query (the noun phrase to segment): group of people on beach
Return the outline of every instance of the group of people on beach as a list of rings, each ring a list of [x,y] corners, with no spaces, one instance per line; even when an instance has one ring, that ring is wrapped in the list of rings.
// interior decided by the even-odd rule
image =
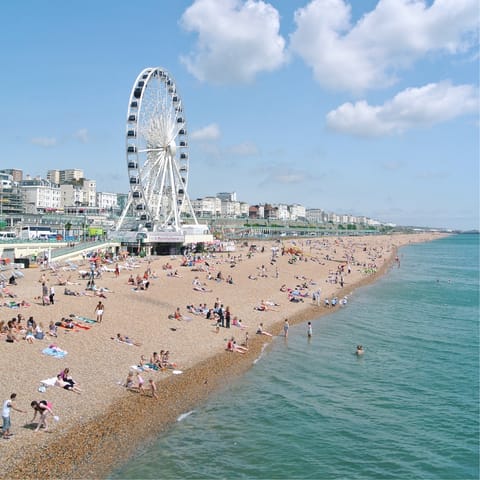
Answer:
[[[35,340],[43,340],[45,336],[44,328],[42,322],[36,322],[33,316],[30,316],[25,322],[25,317],[20,313],[7,322],[3,320],[0,321],[0,337],[4,337],[7,343],[16,343],[23,339],[28,343],[31,344],[35,342]]]
[[[52,404],[46,400],[33,400],[30,405],[33,410],[34,414],[30,424],[34,424],[38,414],[39,420],[38,418],[34,432],[38,432],[42,427],[44,431],[48,431],[48,424],[47,419],[50,414],[55,421],[59,421],[59,417],[55,415],[52,409]],[[2,439],[9,440],[14,435],[11,431],[11,414],[12,410],[21,413],[27,413],[27,411],[19,408],[16,405],[17,394],[13,392],[7,400],[3,401],[2,408]]]

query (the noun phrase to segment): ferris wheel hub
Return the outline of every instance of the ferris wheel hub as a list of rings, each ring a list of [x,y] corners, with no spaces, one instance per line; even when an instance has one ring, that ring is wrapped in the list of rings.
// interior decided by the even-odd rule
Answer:
[[[173,157],[176,155],[177,147],[175,140],[173,140],[168,144],[167,149],[168,153]]]

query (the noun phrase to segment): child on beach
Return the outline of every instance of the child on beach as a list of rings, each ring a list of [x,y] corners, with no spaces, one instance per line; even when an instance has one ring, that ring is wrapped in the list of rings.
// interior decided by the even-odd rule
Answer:
[[[312,325],[310,321],[309,321],[307,325],[307,334],[308,338],[311,338],[313,334],[312,327]]]
[[[157,389],[155,382],[154,383],[153,379],[149,379],[149,382],[150,390],[152,398],[154,398],[157,400],[158,400]]]

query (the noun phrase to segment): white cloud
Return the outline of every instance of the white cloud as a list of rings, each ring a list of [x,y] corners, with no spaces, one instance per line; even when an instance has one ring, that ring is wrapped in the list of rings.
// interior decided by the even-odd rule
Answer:
[[[76,131],[73,135],[73,137],[80,141],[80,142],[85,144],[88,143],[89,139],[88,130],[84,128],[85,129],[80,129]]]
[[[253,174],[256,176],[265,176],[263,180],[260,183],[261,186],[269,185],[270,186],[277,184],[286,186],[295,185],[301,185],[305,186],[306,183],[315,179],[315,176],[305,170],[294,168],[282,162],[277,162],[265,165],[259,169]]]
[[[448,82],[429,84],[419,88],[409,88],[399,93],[391,100],[379,106],[373,106],[362,100],[353,104],[349,102],[344,104],[327,114],[327,126],[333,130],[344,133],[362,136],[376,136],[397,134],[416,127],[428,127],[464,115],[478,112],[479,106],[478,90],[470,85],[453,86]]]
[[[279,33],[280,22],[278,10],[263,1],[251,0],[244,1],[236,0],[196,0],[184,13],[180,22],[185,30],[198,33],[198,41],[195,49],[186,56],[182,56],[181,60],[192,74],[200,80],[215,84],[246,83],[253,81],[257,73],[276,70],[286,62],[285,51],[285,40]]]
[[[52,147],[57,145],[57,139],[53,137],[36,137],[31,139],[31,143],[42,147],[47,148]]]
[[[227,154],[243,157],[247,157],[256,156],[259,154],[259,150],[255,144],[249,142],[245,142],[240,144],[230,146],[228,149]]]
[[[201,128],[194,131],[190,134],[191,139],[203,141],[208,140],[217,140],[220,136],[220,130],[217,124],[214,123]]]
[[[305,7],[298,9],[295,14],[296,31],[290,35],[291,50],[302,58],[312,68],[316,81],[329,88],[359,92],[375,87],[389,85],[394,82],[396,72],[411,65],[415,60],[432,52],[447,52],[452,54],[465,51],[476,45],[478,26],[478,0],[436,0],[430,7],[424,0],[380,0],[375,9],[363,16],[355,25],[351,25],[351,7],[345,0],[313,0]]]
[[[282,184],[297,184],[305,182],[306,178],[306,174],[303,172],[283,172],[285,173],[274,174],[272,178],[275,181]]]

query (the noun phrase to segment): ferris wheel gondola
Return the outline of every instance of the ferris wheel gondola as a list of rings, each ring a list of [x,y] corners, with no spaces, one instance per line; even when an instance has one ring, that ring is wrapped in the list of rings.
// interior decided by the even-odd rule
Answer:
[[[145,68],[137,77],[131,91],[128,107],[126,130],[126,157],[130,191],[127,205],[117,227],[119,230],[128,211],[135,219],[137,228],[150,231],[167,230],[179,231],[187,216],[192,223],[198,224],[187,193],[189,168],[189,154],[185,113],[182,100],[173,77],[162,68]]]

